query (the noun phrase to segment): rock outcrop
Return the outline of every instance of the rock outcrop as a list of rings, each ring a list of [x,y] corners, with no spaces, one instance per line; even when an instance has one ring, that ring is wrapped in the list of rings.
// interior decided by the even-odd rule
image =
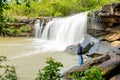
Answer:
[[[100,10],[96,11],[92,11],[92,14],[90,19],[91,19],[90,23],[87,24],[91,24],[92,25],[88,27],[88,33],[96,37],[104,36],[105,38],[106,39],[110,41],[116,40],[120,39],[120,2],[116,3],[113,3],[104,5]]]
[[[101,37],[101,38],[100,42],[94,45],[90,50],[88,54],[88,55],[99,54],[104,54],[108,52],[114,52],[119,54],[120,52],[120,2],[117,3],[113,3],[104,5],[99,11],[92,11],[91,15],[92,14],[91,16],[90,14],[91,18],[89,20],[91,19],[92,20],[87,23],[91,25],[88,25],[88,34],[89,34],[95,37]]]
[[[120,74],[114,76],[109,80],[120,80]]]
[[[106,54],[105,54],[99,57],[92,59],[91,60],[86,62],[81,66],[76,66],[63,73],[63,77],[67,79],[69,78],[69,74],[76,71],[81,71],[79,72],[84,71],[88,69],[92,66],[94,65],[98,66],[101,70],[105,72],[104,76],[105,80],[110,80],[110,78],[112,79],[111,80],[115,79],[113,80],[118,80],[113,78],[112,77],[119,74],[120,74],[120,69],[119,71],[120,67],[120,55],[115,53],[108,53]]]
[[[23,37],[27,36],[25,37],[34,36],[35,34],[34,25],[36,20],[40,20],[40,23],[43,23],[43,26],[48,22],[53,19],[51,18],[53,17],[45,17],[33,18],[19,17],[19,16],[15,18],[19,21],[15,23],[6,23],[11,27],[9,28],[16,29],[22,27],[22,26],[26,27],[26,26],[30,28],[31,30],[27,32],[28,31],[20,33],[19,34],[15,33],[10,34],[9,36],[18,36],[16,37],[21,36],[25,36]]]
[[[99,54],[103,54],[112,52],[120,54],[118,53],[120,53],[120,49],[118,48],[120,48],[120,44],[119,41],[115,42],[117,41],[112,42],[104,41],[99,41],[99,42],[95,44],[92,48],[91,47],[88,53],[87,52],[88,55]]]
[[[51,19],[52,21],[52,17],[39,17],[37,18],[17,18],[21,21],[20,22],[28,24],[35,24],[33,23],[37,20],[41,20],[39,21],[42,22],[44,21],[44,24],[48,23]]]
[[[113,41],[118,40],[120,39],[120,3],[110,3],[112,4],[108,4],[103,6],[98,14],[99,17],[100,15],[101,21],[102,23],[106,25],[102,27],[105,27],[105,31],[108,31],[109,33],[103,37],[109,41]]]
[[[110,3],[112,4],[107,4],[102,7],[99,14],[101,16],[120,16],[120,3]],[[120,20],[120,19],[119,18],[119,20]]]

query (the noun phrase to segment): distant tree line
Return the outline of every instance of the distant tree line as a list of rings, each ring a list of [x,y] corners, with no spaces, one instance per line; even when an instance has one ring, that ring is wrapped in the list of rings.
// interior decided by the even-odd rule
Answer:
[[[10,15],[14,14],[17,15],[31,17],[46,16],[64,16],[80,12],[91,10],[98,9],[105,4],[113,2],[116,2],[120,0],[10,0],[8,4],[9,4],[11,8],[9,10],[5,11],[5,14]]]
[[[7,29],[10,27],[5,23],[11,21],[13,21],[11,22],[17,21],[12,19],[13,17],[16,18],[17,16],[34,17],[49,16],[56,17],[63,16],[67,16],[72,14],[79,13],[85,11],[96,10],[98,9],[105,4],[113,2],[116,2],[120,0],[0,0],[0,35],[4,36],[7,35],[11,34],[11,32],[16,32],[16,30],[15,30]],[[18,30],[17,30],[18,32],[22,32]]]

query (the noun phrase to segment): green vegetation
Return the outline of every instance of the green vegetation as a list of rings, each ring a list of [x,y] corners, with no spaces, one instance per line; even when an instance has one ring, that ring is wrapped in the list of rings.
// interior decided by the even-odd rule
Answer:
[[[26,17],[32,17],[49,16],[57,17],[62,16],[68,16],[68,15],[77,13],[90,10],[94,10],[98,9],[105,4],[111,3],[112,2],[116,2],[120,0],[0,0],[0,35],[5,36],[11,34],[11,33],[20,32],[19,30],[13,30],[9,28],[9,25],[5,24],[8,22],[13,23],[18,22],[20,21],[14,18],[16,18],[20,16],[21,18],[21,16]],[[7,29],[8,28],[10,29]]]
[[[36,17],[43,16],[65,16],[76,13],[90,10],[94,10],[98,9],[102,6],[109,3],[114,2],[120,1],[118,0],[10,0],[9,4],[10,8],[9,10],[4,10],[5,15],[18,16]]]
[[[13,27],[6,28],[7,33],[12,36],[18,35],[23,33],[26,32],[30,32],[31,30],[32,29],[28,26],[23,26],[25,25],[15,28],[11,28]]]
[[[48,58],[46,62],[47,63],[47,67],[46,65],[42,70],[43,71],[39,70],[39,74],[38,72],[36,79],[35,77],[35,80],[59,80],[63,77],[60,75],[60,67],[63,67],[63,64],[60,62],[58,62],[54,61],[54,59],[50,57],[51,58]],[[105,73],[100,70],[101,69],[95,66],[92,67],[83,72],[79,72],[77,71],[70,74],[70,78],[74,80],[105,80],[103,77],[103,76]],[[4,62],[8,61],[7,60],[7,58],[3,56],[0,56],[0,71],[3,71],[1,72],[0,73],[0,80],[20,80],[20,79],[17,74],[16,71],[15,67],[13,66],[7,65],[6,66]]]
[[[64,66],[59,62],[55,62],[53,58],[49,57],[51,58],[48,58],[46,62],[48,65],[46,66],[42,69],[44,71],[39,71],[37,78],[34,80],[60,80],[61,79],[60,70],[59,68]]]
[[[32,29],[28,26],[23,24],[19,24],[20,21],[17,19],[10,16],[6,16],[4,19],[4,23],[2,23],[6,26],[0,26],[4,29],[2,29],[2,33],[4,33],[4,36],[10,35],[8,36],[13,36],[21,34],[25,32],[30,32]],[[15,24],[18,23],[18,25],[16,26],[13,24]],[[13,25],[11,25],[12,23]]]
[[[6,22],[9,23],[19,23],[21,21],[17,19],[12,17],[13,16],[6,16],[5,19]]]
[[[14,66],[6,65],[2,64],[2,63],[7,61],[7,58],[3,56],[0,56],[0,71],[2,71],[4,72],[0,72],[0,80],[19,80],[19,77],[17,75],[16,70]]]
[[[103,78],[104,72],[101,71],[100,68],[99,68],[95,66],[94,66],[89,69],[83,72],[77,72],[79,71],[71,73],[70,77],[73,79],[78,80],[106,80]]]
[[[6,29],[8,26],[5,21],[5,19],[3,11],[4,10],[9,8],[6,0],[0,0],[0,35],[1,35],[5,36],[7,33]]]

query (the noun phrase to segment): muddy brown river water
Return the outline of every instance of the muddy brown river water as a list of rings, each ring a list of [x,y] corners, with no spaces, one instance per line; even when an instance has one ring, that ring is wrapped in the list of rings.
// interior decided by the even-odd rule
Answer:
[[[50,42],[37,39],[31,38],[22,38],[18,37],[18,38],[7,37],[5,38],[0,38],[0,56],[7,56],[8,60],[8,62],[7,63],[16,67],[17,72],[18,76],[22,79],[20,80],[34,80],[38,72],[38,70],[42,69],[46,64],[45,62],[47,57],[53,57],[55,60],[56,61],[62,62],[64,66],[65,67],[61,68],[61,72],[62,72],[73,66],[77,64],[77,62],[74,57],[73,55],[66,53],[58,49],[62,49],[63,46],[60,44],[58,48],[55,47],[56,43],[52,45],[52,43]]]

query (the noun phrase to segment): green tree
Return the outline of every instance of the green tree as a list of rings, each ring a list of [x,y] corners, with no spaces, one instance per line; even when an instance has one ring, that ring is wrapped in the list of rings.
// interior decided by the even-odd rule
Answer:
[[[0,35],[1,35],[5,36],[7,32],[6,32],[5,28],[9,26],[6,25],[5,18],[3,12],[4,9],[8,9],[9,8],[8,5],[7,0],[0,0]]]
[[[114,2],[119,2],[119,0],[11,0],[9,4],[10,4],[11,9],[6,11],[5,13],[7,14],[9,13],[10,15],[19,16],[17,15],[22,16],[32,17],[47,16],[65,16],[76,13],[90,10],[94,10],[98,9],[102,6],[109,3]],[[17,4],[21,3],[20,4],[20,5]]]
[[[18,5],[22,4],[18,1],[20,0],[15,0],[16,4]]]
[[[0,56],[0,71],[1,69],[2,73],[0,73],[0,80],[19,80],[19,79],[17,75],[16,70],[14,66],[6,65],[1,64],[6,61],[7,61],[7,58],[3,56]]]
[[[48,58],[46,62],[48,65],[46,66],[42,69],[43,71],[44,72],[40,71],[39,72],[37,78],[34,80],[60,80],[61,78],[60,72],[58,71],[60,71],[59,67],[63,67],[63,65],[59,62],[55,62],[53,58],[49,57],[51,58]]]

